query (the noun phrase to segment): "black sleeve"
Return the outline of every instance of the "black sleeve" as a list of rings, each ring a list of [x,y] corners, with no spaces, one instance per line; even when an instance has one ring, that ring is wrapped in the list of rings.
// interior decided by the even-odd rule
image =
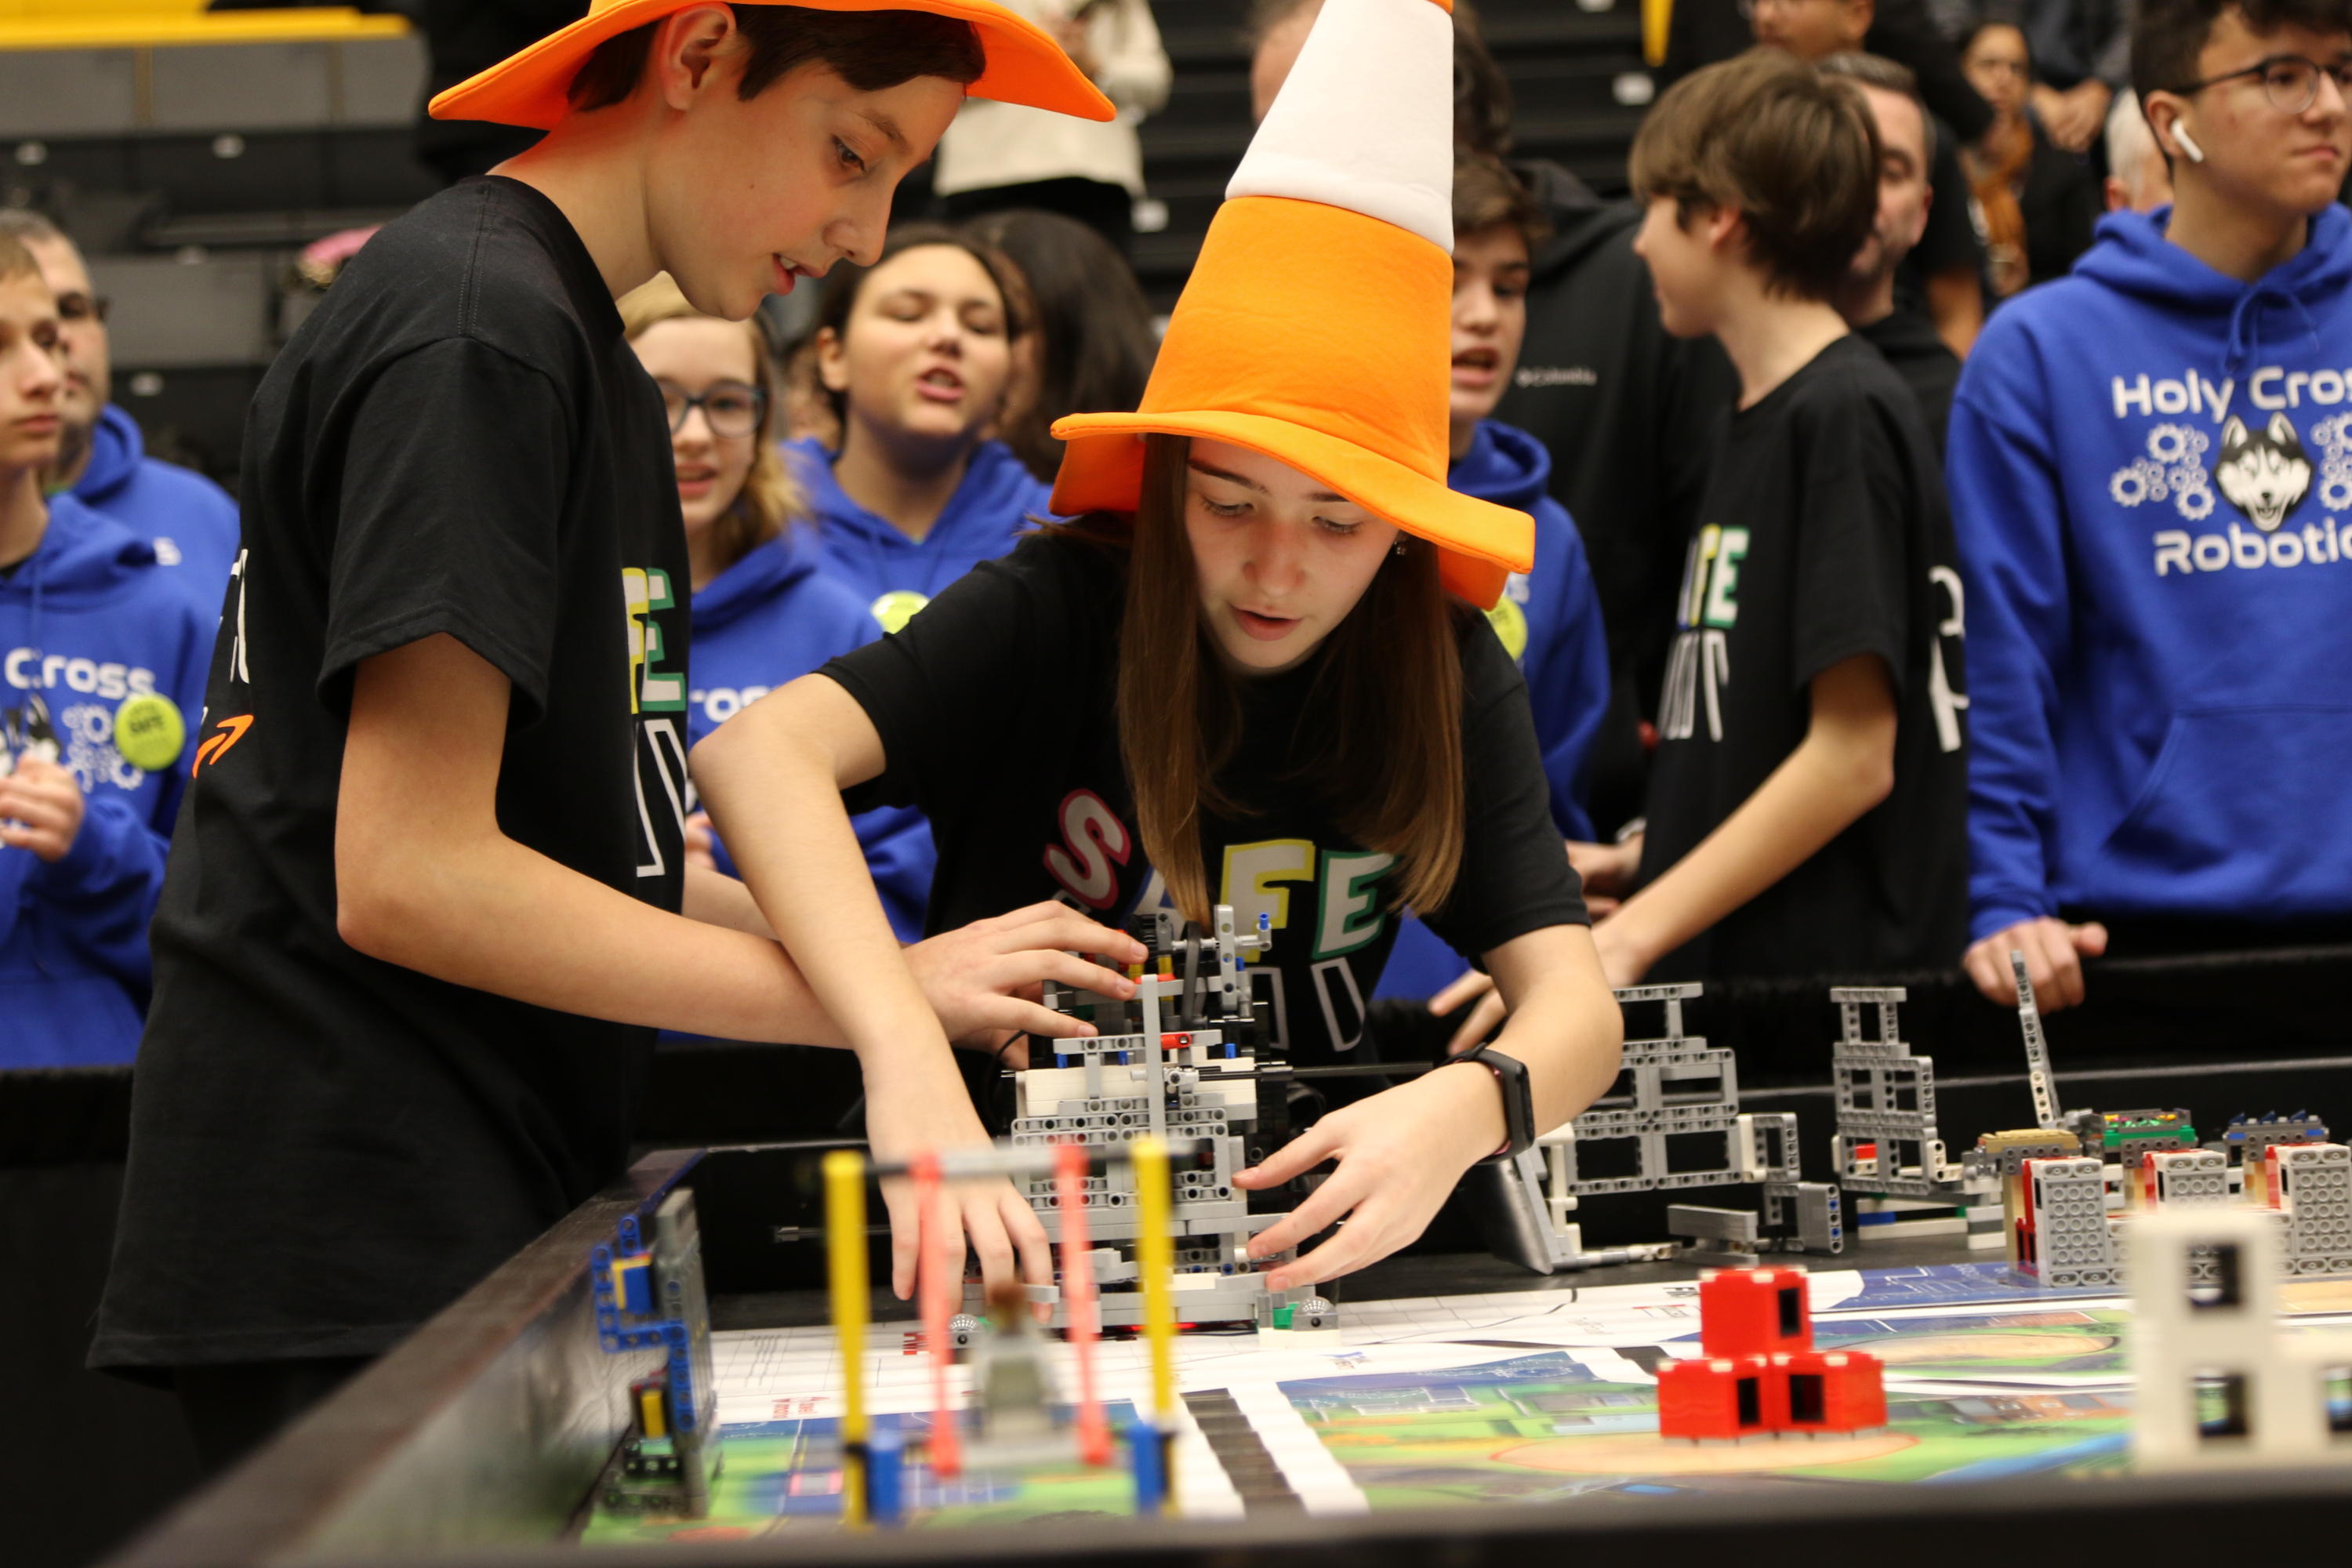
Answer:
[[[452,635],[506,675],[515,689],[517,726],[533,721],[543,708],[559,614],[559,524],[566,505],[574,438],[572,412],[547,376],[473,339],[447,339],[414,351],[382,370],[352,418],[344,455],[319,689],[322,700],[339,709],[348,702],[350,672],[362,660],[442,632]]]
[[[1931,167],[1932,197],[1927,221],[1920,241],[1908,259],[1923,279],[1962,266],[1981,267],[1981,247],[1969,214],[1970,191],[1959,162],[1957,144],[1948,127],[1939,126]]]
[[[1859,393],[1850,398],[1822,399],[1791,424],[1800,484],[1796,514],[1791,668],[1796,689],[1801,694],[1824,669],[1858,654],[1879,655],[1900,700],[1904,678],[1908,608],[1905,574],[1913,501],[1891,421],[1903,414]]]
[[[1590,923],[1577,876],[1567,862],[1563,842],[1549,812],[1549,785],[1544,773],[1524,679],[1496,637],[1486,636],[1463,638],[1464,691],[1465,838],[1460,870],[1444,909],[1424,914],[1425,924],[1469,962],[1521,935],[1553,925]]]
[[[842,685],[866,712],[883,742],[885,772],[845,795],[853,812],[881,805],[919,805],[936,816],[950,800],[971,795],[977,772],[992,765],[1017,766],[1024,721],[1038,693],[1055,689],[1077,700],[1072,682],[1094,673],[1075,662],[1076,627],[1091,607],[1078,602],[1066,554],[1094,547],[1041,538],[1025,543],[1007,559],[983,562],[933,599],[902,630],[834,658],[818,671]]]

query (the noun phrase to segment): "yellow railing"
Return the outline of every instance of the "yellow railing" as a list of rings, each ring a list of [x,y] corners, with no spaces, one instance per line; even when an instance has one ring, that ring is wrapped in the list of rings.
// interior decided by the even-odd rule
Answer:
[[[0,50],[147,47],[231,43],[292,42],[399,37],[409,32],[407,22],[394,15],[365,15],[343,5],[279,10],[205,11],[203,0],[0,0]]]

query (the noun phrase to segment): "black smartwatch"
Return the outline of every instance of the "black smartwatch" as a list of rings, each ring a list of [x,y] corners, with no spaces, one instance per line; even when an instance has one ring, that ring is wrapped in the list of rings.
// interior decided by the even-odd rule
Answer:
[[[1502,1096],[1507,1132],[1507,1145],[1488,1159],[1512,1159],[1533,1146],[1537,1133],[1531,1088],[1526,1066],[1516,1058],[1494,1049],[1490,1044],[1483,1043],[1453,1058],[1450,1064],[1474,1063],[1492,1070]]]

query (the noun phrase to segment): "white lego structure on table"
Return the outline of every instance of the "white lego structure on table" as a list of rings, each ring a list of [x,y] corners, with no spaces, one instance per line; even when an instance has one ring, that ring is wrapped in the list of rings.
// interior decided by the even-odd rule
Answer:
[[[1263,1282],[1275,1259],[1251,1261],[1244,1251],[1250,1237],[1282,1216],[1249,1214],[1246,1194],[1232,1184],[1233,1173],[1249,1164],[1245,1138],[1258,1128],[1260,1065],[1251,1044],[1266,1034],[1255,1016],[1244,963],[1272,945],[1264,920],[1256,931],[1238,931],[1231,906],[1219,905],[1210,936],[1178,935],[1176,919],[1164,911],[1139,918],[1137,932],[1164,973],[1141,975],[1136,998],[1126,1001],[1047,984],[1045,1005],[1096,1023],[1096,1037],[1052,1041],[1059,1065],[1014,1072],[1013,1145],[1078,1143],[1104,1149],[1150,1134],[1170,1143],[1178,1315],[1186,1322],[1265,1321],[1288,1306],[1298,1328],[1328,1326],[1332,1310],[1308,1289],[1270,1293]],[[1139,1225],[1132,1167],[1121,1163],[1087,1180],[1087,1225],[1104,1328],[1129,1326],[1143,1321],[1135,1250]],[[1052,1240],[1060,1238],[1055,1183],[1048,1174],[1029,1180],[1025,1193]]]
[[[2352,1459],[2351,1436],[2331,1429],[2330,1384],[2352,1366],[2352,1334],[2342,1331],[2284,1332],[2278,1322],[2279,1283],[2291,1266],[2279,1213],[2257,1208],[2200,1206],[2137,1215],[2127,1224],[2134,1273],[2134,1459],[2142,1471],[2268,1468]],[[2219,1394],[2219,1410],[2205,1408],[2208,1389]]]

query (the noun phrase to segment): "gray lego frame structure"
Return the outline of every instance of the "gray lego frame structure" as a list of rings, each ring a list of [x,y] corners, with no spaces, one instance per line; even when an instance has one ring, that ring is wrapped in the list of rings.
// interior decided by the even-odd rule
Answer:
[[[1685,1034],[1683,1005],[1703,994],[1701,984],[1688,983],[1619,988],[1614,994],[1620,1006],[1663,1005],[1663,1033],[1625,1041],[1621,1060],[1622,1094],[1611,1095],[1508,1162],[1490,1167],[1504,1191],[1488,1207],[1502,1215],[1501,1234],[1488,1237],[1496,1254],[1540,1274],[1658,1258],[1678,1251],[1675,1242],[1587,1250],[1571,1215],[1587,1196],[1746,1184],[1763,1186],[1763,1214],[1735,1221],[1722,1216],[1740,1212],[1679,1205],[1669,1210],[1669,1230],[1737,1256],[1759,1248],[1842,1252],[1844,1242],[1842,1200],[1834,1185],[1801,1181],[1795,1115],[1741,1113],[1734,1053]]]
[[[1161,972],[1139,977],[1136,997],[1123,1000],[1047,984],[1044,1005],[1095,1023],[1097,1036],[1053,1041],[1057,1065],[1014,1071],[1013,1146],[1076,1143],[1104,1150],[1149,1134],[1170,1144],[1177,1314],[1185,1322],[1255,1321],[1266,1327],[1279,1308],[1304,1306],[1319,1323],[1331,1312],[1309,1287],[1271,1293],[1264,1276],[1280,1258],[1251,1260],[1244,1251],[1249,1238],[1283,1216],[1253,1213],[1232,1175],[1250,1163],[1246,1139],[1261,1129],[1260,1050],[1273,1037],[1252,994],[1244,965],[1273,944],[1264,918],[1255,931],[1239,931],[1231,906],[1218,905],[1212,932],[1202,936],[1163,910],[1139,915],[1129,924]],[[1105,1329],[1139,1325],[1144,1321],[1136,1254],[1139,1218],[1131,1165],[1120,1161],[1087,1178],[1087,1224],[1098,1289],[1097,1321]],[[1061,1230],[1055,1182],[1050,1174],[1026,1178],[1024,1194],[1056,1245]],[[1064,1326],[1063,1310],[1056,1296],[1053,1326]]]
[[[1832,1070],[1837,1121],[1832,1146],[1832,1168],[1843,1189],[1849,1193],[1963,1204],[1983,1203],[1995,1194],[1990,1182],[1949,1160],[1937,1124],[1935,1066],[1932,1058],[1916,1056],[1901,1037],[1898,1006],[1907,997],[1904,988],[1834,987],[1829,997],[1840,1008],[1841,1034],[1833,1047]],[[1876,1010],[1877,1037],[1864,1036],[1864,1015],[1866,1008]]]

